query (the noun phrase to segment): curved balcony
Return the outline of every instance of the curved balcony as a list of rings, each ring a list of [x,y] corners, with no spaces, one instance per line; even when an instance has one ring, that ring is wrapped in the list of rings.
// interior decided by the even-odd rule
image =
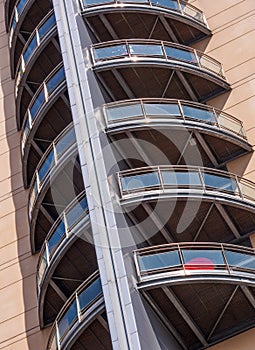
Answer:
[[[172,244],[146,248],[135,251],[135,258],[138,277],[138,287],[144,294],[162,320],[185,348],[190,349],[202,349],[250,328],[255,325],[255,301],[254,296],[255,288],[255,254],[253,249],[237,246],[214,243],[204,244],[185,243],[181,244]]]
[[[38,213],[39,207],[47,191],[53,183],[58,175],[62,172],[65,165],[73,159],[73,157],[77,155],[76,142],[75,134],[73,126],[69,125],[57,138],[46,151],[43,157],[38,165],[31,183],[31,188],[29,196],[29,214],[31,234],[32,244],[33,250],[35,249],[34,242],[34,229],[36,218]]]
[[[139,1],[135,0],[130,1],[106,0],[81,0],[83,15],[89,23],[98,37],[100,41],[105,41],[112,40],[117,38],[122,39],[133,38],[135,37],[160,39],[189,44],[195,41],[200,40],[210,35],[210,32],[203,12],[185,1],[179,0],[160,0],[156,1],[146,0]],[[118,15],[118,21],[115,20]]]
[[[66,84],[65,73],[64,68],[62,62],[61,64],[54,69],[54,70],[40,86],[37,91],[29,105],[26,113],[24,118],[21,135],[21,151],[23,159],[23,177],[26,188],[29,184],[27,173],[27,161],[33,139],[45,116],[66,89]]]
[[[14,67],[14,52],[16,48],[18,39],[18,34],[22,26],[24,27],[22,31],[27,35],[26,33],[31,33],[34,29],[35,26],[34,19],[37,18],[39,23],[43,18],[51,9],[52,5],[50,0],[45,1],[40,7],[36,4],[35,0],[18,0],[15,5],[13,9],[10,21],[9,30],[9,45],[11,52],[11,65],[12,75],[14,75],[15,68]],[[24,25],[24,21],[26,21],[26,25]],[[23,45],[20,42],[19,46]],[[23,38],[24,40],[27,38]],[[31,14],[28,13],[31,12]]]
[[[104,309],[104,303],[100,278],[98,272],[97,272],[85,281],[69,299],[59,314],[55,323],[52,329],[47,348],[47,350],[59,350],[70,349],[71,346],[83,331],[85,331],[96,318],[100,316]]]
[[[248,237],[255,229],[255,184],[245,179],[224,171],[188,166],[161,166],[157,167],[147,167],[119,172],[119,183],[121,195],[121,203],[125,210],[130,210],[141,226],[145,223],[150,239],[155,234],[155,244],[160,244],[164,242],[189,241],[209,241],[230,242],[239,241]],[[161,233],[164,237],[163,241],[156,235]]]
[[[154,40],[137,40],[124,40],[108,42],[93,45],[91,49],[92,55],[93,67],[106,91],[115,100],[123,99],[151,97],[156,98],[166,97],[185,99],[191,99],[194,101],[204,101],[229,90],[230,86],[225,79],[221,64],[219,62],[205,54],[189,47],[173,43]]]
[[[197,143],[201,145],[201,155],[204,165],[219,166],[233,158],[252,150],[252,147],[248,144],[244,129],[241,121],[228,114],[205,105],[178,100],[168,99],[142,99],[138,100],[129,100],[106,104],[103,108],[103,113],[106,125],[106,130],[113,140],[117,140],[130,137],[130,133],[134,133],[134,138],[147,141],[141,145],[145,154],[150,155],[151,164],[163,164],[159,153],[153,154],[152,147],[146,148],[152,144],[163,153],[171,164],[177,164],[178,160],[185,151],[187,152],[187,142],[183,142],[183,147],[178,150],[173,143],[171,133],[175,132],[175,138],[184,139],[189,138],[192,132]],[[163,137],[160,133],[162,131],[164,135],[169,135],[169,147],[167,147],[165,142],[160,143]],[[139,159],[138,151],[134,149],[132,152],[134,159]],[[125,149],[123,149],[121,154],[125,155]]]
[[[29,67],[31,67],[40,53],[45,47],[52,38],[56,35],[57,31],[56,21],[53,9],[40,23],[33,32],[24,47],[17,66],[16,73],[16,91],[17,91],[22,80],[26,78],[29,73]]]

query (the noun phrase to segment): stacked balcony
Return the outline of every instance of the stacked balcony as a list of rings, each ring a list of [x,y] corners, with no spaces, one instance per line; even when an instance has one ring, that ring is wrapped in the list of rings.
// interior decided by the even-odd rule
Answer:
[[[93,349],[102,341],[109,350],[111,345],[99,273],[90,225],[90,220],[86,195],[82,178],[75,133],[72,121],[72,117],[61,50],[58,37],[57,26],[52,1],[27,0],[7,1],[5,5],[6,9],[6,21],[9,32],[9,43],[12,75],[15,80],[15,90],[17,126],[21,133],[21,152],[24,187],[29,189],[28,204],[28,219],[30,226],[31,249],[33,253],[39,253],[37,269],[37,284],[39,320],[41,328],[53,325],[49,342],[48,349],[78,349],[90,333],[95,334],[89,347]],[[66,324],[72,315],[74,299],[76,303],[76,314],[68,328]],[[52,338],[57,337],[57,344]]]

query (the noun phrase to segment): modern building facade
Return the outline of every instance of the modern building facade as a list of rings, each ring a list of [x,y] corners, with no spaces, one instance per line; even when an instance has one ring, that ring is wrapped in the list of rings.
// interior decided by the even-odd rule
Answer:
[[[1,0],[0,5],[1,56],[1,116],[0,227],[1,233],[0,348],[12,350],[23,349],[57,350],[134,349],[174,349],[254,350],[255,338],[255,238],[255,159],[253,154],[255,135],[254,102],[254,27],[255,5],[253,0],[223,0],[215,3],[205,0],[114,1],[102,0]]]

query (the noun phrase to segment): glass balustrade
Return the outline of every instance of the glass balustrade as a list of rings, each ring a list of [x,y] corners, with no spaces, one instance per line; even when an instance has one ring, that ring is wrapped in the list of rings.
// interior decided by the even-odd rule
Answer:
[[[66,152],[76,141],[75,132],[73,126],[69,125],[58,137],[47,150],[37,167],[35,174],[32,180],[32,189],[30,193],[29,202],[29,214],[31,218],[31,212],[35,201],[37,196],[46,180],[48,174],[49,174],[53,167],[57,165]]]
[[[225,79],[222,66],[218,61],[195,49],[178,44],[153,40],[139,40],[130,40],[109,42],[97,44],[92,47],[93,57],[95,65],[108,61],[116,59],[129,59],[132,61],[138,61],[145,57],[152,59],[152,58],[159,59],[166,61],[176,61],[190,64],[213,73],[221,78]]]
[[[229,131],[246,140],[245,132],[241,121],[230,115],[219,110],[217,110],[212,107],[195,103],[191,103],[187,101],[162,99],[158,100],[154,99],[144,99],[140,100],[136,100],[122,101],[105,105],[103,109],[106,122],[108,126],[112,124],[130,119],[144,119],[145,123],[155,118],[166,118],[170,121],[175,121],[179,119],[183,122],[197,122],[212,125],[220,129]]]
[[[10,23],[10,29],[9,44],[11,48],[12,39],[13,35],[14,32],[20,17],[28,2],[32,0],[18,0],[13,10]]]
[[[146,248],[135,251],[135,257],[138,274],[141,278],[149,274],[154,274],[175,271],[188,271],[188,275],[192,271],[202,270],[207,271],[224,270],[223,272],[230,274],[236,271],[246,271],[249,273],[255,273],[255,254],[253,249],[224,244],[220,244],[216,243],[207,245],[202,243],[183,243],[181,244],[171,244],[155,247]]]
[[[45,38],[46,38],[48,33],[52,31],[53,28],[56,28],[56,21],[54,13],[51,10],[51,13],[45,18],[43,20],[31,35],[29,39],[24,48],[17,67],[16,82],[16,86],[18,87],[26,68],[26,66],[37,49],[41,44]]]
[[[193,6],[185,1],[179,0],[125,0],[121,1],[117,0],[81,0],[84,12],[89,7],[101,6],[105,4],[111,4],[115,6],[123,6],[123,4],[132,4],[130,3],[136,4],[147,5],[150,7],[155,8],[155,7],[159,9],[162,8],[166,10],[174,11],[180,15],[187,17],[207,27],[206,19],[202,11]]]
[[[88,206],[86,196],[84,191],[78,197],[73,200],[70,204],[62,213],[52,228],[47,236],[41,252],[40,254],[38,266],[38,283],[39,289],[46,270],[51,263],[52,258],[56,250],[60,247],[62,243],[66,242],[74,233],[73,229],[77,223],[79,223],[82,219],[88,215]]]
[[[191,191],[201,191],[204,193],[214,191],[237,197],[241,199],[255,200],[255,184],[250,181],[224,171],[210,169],[208,168],[177,166],[161,166],[157,167],[147,167],[124,171],[118,173],[121,195],[123,198],[127,195],[132,193],[157,190],[160,191],[180,190],[187,189]]]
[[[38,117],[41,110],[45,104],[49,102],[50,98],[65,81],[65,72],[62,64],[55,69],[53,73],[51,73],[49,77],[41,84],[29,106],[24,118],[22,134],[22,147],[21,145],[22,154],[24,154],[24,150],[27,139],[35,121]]]
[[[102,295],[102,289],[101,282],[99,277],[98,272],[96,272],[82,284],[73,296],[69,300],[65,306],[63,311],[61,311],[53,327],[50,338],[47,348],[49,350],[60,350],[62,344],[67,337],[72,328],[78,325],[86,320],[86,312]]]

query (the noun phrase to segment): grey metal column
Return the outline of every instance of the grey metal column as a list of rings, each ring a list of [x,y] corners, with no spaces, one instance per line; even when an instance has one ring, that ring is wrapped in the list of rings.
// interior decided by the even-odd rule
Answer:
[[[133,349],[137,350],[141,349],[128,282],[124,264],[114,210],[100,143],[98,127],[96,123],[88,78],[88,72],[84,60],[81,43],[81,38],[77,22],[79,18],[77,1],[63,0],[53,0],[54,7],[66,74],[74,124],[77,140],[83,178],[86,190],[93,234],[106,307],[113,348],[122,350]]]

